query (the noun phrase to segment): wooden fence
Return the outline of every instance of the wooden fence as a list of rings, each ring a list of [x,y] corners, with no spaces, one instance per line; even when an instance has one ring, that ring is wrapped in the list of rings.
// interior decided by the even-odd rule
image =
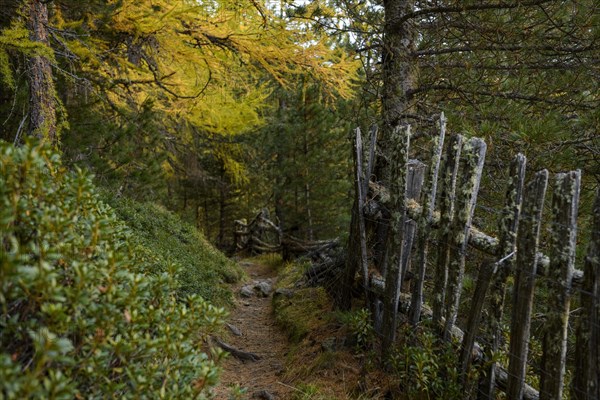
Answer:
[[[270,219],[268,210],[263,209],[248,223],[243,220],[236,220],[234,232],[235,253],[256,254],[281,253],[284,260],[288,260],[300,256],[308,256],[313,259],[321,259],[321,262],[330,257],[330,252],[334,250],[340,245],[338,239],[328,240],[304,240],[285,233],[280,228],[277,224]]]
[[[361,132],[357,128],[355,138],[355,163],[356,195],[349,257],[340,290],[340,304],[349,305],[352,295],[350,289],[358,276],[382,338],[384,357],[395,341],[400,309],[407,313],[406,320],[415,325],[427,317],[440,326],[441,335],[447,340],[452,338],[461,342],[459,367],[464,388],[473,387],[473,382],[468,382],[473,362],[481,362],[486,355],[502,351],[503,321],[509,321],[508,368],[487,360],[487,372],[478,384],[478,399],[494,399],[497,388],[504,391],[508,399],[560,399],[568,389],[573,399],[600,399],[600,326],[600,190],[593,209],[592,231],[582,269],[576,269],[577,221],[581,176],[579,170],[550,176],[547,170],[538,171],[526,182],[526,157],[519,153],[511,163],[497,235],[487,234],[476,228],[473,223],[487,144],[480,138],[466,138],[455,134],[446,141],[445,120],[441,115],[439,135],[433,141],[432,156],[428,166],[410,159],[410,127],[397,128],[392,140],[397,157],[387,189],[371,181],[376,131],[372,131],[369,150],[363,150]],[[542,353],[538,388],[530,387],[525,383],[533,306],[536,298],[536,282],[542,275],[545,281],[544,320],[541,336]],[[380,219],[389,225],[389,254],[379,265],[367,240],[373,235],[365,222]],[[480,263],[469,309],[463,314],[460,308],[467,257],[474,248]],[[570,388],[564,389],[568,327],[575,327],[573,379]],[[548,255],[540,253],[540,232],[543,222],[549,227]],[[549,179],[554,182],[549,215],[543,215]],[[579,297],[577,313],[570,310],[571,295]],[[433,289],[428,299],[423,298],[427,280]],[[404,282],[410,267],[410,286]],[[437,244],[434,249],[430,244],[435,240]]]

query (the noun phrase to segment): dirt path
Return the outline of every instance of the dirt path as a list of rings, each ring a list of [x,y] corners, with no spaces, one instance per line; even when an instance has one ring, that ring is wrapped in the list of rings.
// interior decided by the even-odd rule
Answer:
[[[228,400],[232,393],[231,386],[238,385],[242,388],[246,388],[244,399],[260,398],[269,399],[267,392],[275,399],[290,399],[293,389],[282,383],[286,355],[288,344],[286,336],[275,324],[271,302],[271,296],[265,297],[256,294],[250,297],[241,297],[239,291],[243,284],[235,288],[236,298],[236,307],[232,311],[228,322],[240,331],[243,335],[239,336],[231,334],[224,338],[226,342],[237,349],[257,354],[261,359],[253,363],[249,361],[243,362],[230,356],[223,364],[224,370],[221,377],[219,386],[215,390],[215,399]],[[266,266],[248,262],[240,263],[250,278],[250,282],[267,282],[274,285],[276,277],[276,273]]]

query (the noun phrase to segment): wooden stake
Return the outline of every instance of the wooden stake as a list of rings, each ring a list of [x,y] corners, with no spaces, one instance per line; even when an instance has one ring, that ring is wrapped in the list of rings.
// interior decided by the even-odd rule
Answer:
[[[417,160],[410,160],[408,164],[407,177],[407,192],[406,197],[408,202],[418,202],[420,197],[423,185],[426,166],[421,162]],[[412,219],[406,217],[404,230],[401,261],[401,282],[403,282],[410,268],[411,255],[415,237],[417,230],[417,223]]]
[[[546,315],[546,320],[543,327],[543,349],[540,388],[540,400],[562,399],[563,379],[566,365],[567,331],[569,315],[571,283],[574,266],[576,243],[578,204],[579,200],[581,171],[573,171],[565,174],[557,174],[552,203],[552,220],[550,230],[551,235],[550,244],[551,248],[550,259],[550,265],[547,276],[549,294]]]
[[[517,231],[522,201],[526,166],[526,157],[519,153],[511,163],[505,205],[499,225],[500,235],[498,257],[505,262],[498,262],[490,290],[488,307],[487,320],[484,319],[487,343],[489,343],[488,354],[495,354],[499,349],[502,336],[502,328],[501,323],[503,314],[507,279],[514,269]],[[494,400],[496,384],[496,363],[491,361],[484,378],[479,386],[478,399],[483,400]],[[487,283],[478,281],[478,286]]]
[[[597,193],[592,212],[593,217],[591,238],[588,247],[584,265],[584,280],[580,294],[582,313],[577,326],[575,360],[575,369],[573,385],[571,393],[574,400],[587,400],[600,399],[600,188]]]
[[[446,293],[444,338],[449,339],[451,330],[457,317],[462,288],[465,265],[465,258],[468,241],[468,237],[480,184],[487,146],[481,138],[472,138],[464,145],[463,150],[462,166],[463,174],[460,187],[456,195],[454,215],[450,231],[451,243],[448,271],[448,283]]]
[[[393,152],[394,156],[390,163],[391,177],[390,181],[391,213],[391,232],[388,244],[390,258],[388,263],[385,280],[385,293],[383,309],[382,344],[382,359],[387,362],[391,349],[396,337],[397,313],[401,283],[401,254],[404,232],[404,222],[406,218],[406,207],[405,202],[407,189],[406,184],[406,177],[410,139],[410,126],[396,128],[392,136]]]
[[[543,205],[548,181],[548,170],[542,170],[536,174],[535,178],[527,186],[524,193],[523,206],[517,236],[517,251],[515,285],[513,296],[513,304],[510,334],[510,342],[507,399],[522,399],[524,389],[531,315],[533,303],[535,277],[537,266],[537,255]]]
[[[440,207],[439,240],[436,266],[434,276],[433,319],[434,324],[441,325],[447,280],[447,267],[449,252],[450,230],[449,230],[453,215],[454,205],[454,198],[456,186],[456,179],[458,171],[463,138],[461,135],[455,135],[450,138],[444,158],[444,168],[440,191]]]
[[[358,127],[355,131],[355,152],[354,156],[355,162],[355,175],[356,183],[355,187],[357,198],[357,219],[359,232],[360,250],[360,261],[363,278],[363,288],[365,295],[366,308],[370,309],[369,292],[367,246],[366,232],[364,216],[364,209],[366,196],[364,183],[363,166],[362,153],[363,155],[361,131]]]
[[[439,122],[440,133],[438,137],[434,138],[433,145],[433,154],[429,171],[429,175],[424,192],[424,208],[418,220],[418,239],[417,264],[412,289],[412,297],[409,318],[411,324],[415,325],[419,322],[423,301],[423,290],[425,278],[428,249],[428,240],[431,233],[431,224],[435,208],[437,188],[437,184],[446,130],[446,119],[442,112]]]

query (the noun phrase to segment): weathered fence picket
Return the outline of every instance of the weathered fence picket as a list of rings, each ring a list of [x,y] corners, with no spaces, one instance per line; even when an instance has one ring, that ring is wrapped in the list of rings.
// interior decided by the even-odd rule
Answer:
[[[502,215],[499,225],[500,236],[499,245],[498,260],[488,297],[488,317],[485,323],[485,337],[489,347],[488,352],[495,355],[500,348],[500,343],[502,336],[502,322],[505,300],[506,285],[508,278],[514,269],[517,233],[522,201],[526,167],[526,157],[519,153],[511,163],[506,194],[505,206],[502,211]],[[478,400],[495,400],[496,378],[496,362],[490,362],[478,391]],[[478,286],[486,283],[478,281]]]
[[[581,305],[581,313],[577,327],[576,354],[574,378],[571,393],[573,399],[582,400],[600,399],[600,189],[598,189],[592,212],[593,217],[591,237],[584,263],[584,281],[580,293]]]
[[[461,346],[459,358],[461,383],[466,390],[469,384],[468,379],[469,372],[473,359],[473,350],[475,343],[475,339],[478,331],[481,315],[487,291],[490,283],[499,263],[491,261],[484,261],[481,266],[479,272],[476,286],[471,305],[467,323]]]
[[[412,295],[409,316],[409,320],[414,326],[420,321],[423,298],[423,291],[425,278],[429,240],[432,228],[432,220],[436,202],[437,185],[440,165],[444,144],[446,128],[446,120],[444,114],[442,113],[439,120],[439,136],[434,137],[432,158],[429,170],[429,176],[424,189],[423,202],[423,209],[418,219],[417,250],[417,264],[412,287]]]
[[[534,293],[534,289],[542,211],[544,202],[548,179],[548,170],[542,170],[536,174],[533,180],[525,187],[522,212],[517,235],[518,249],[516,263],[515,283],[513,297],[513,313],[510,328],[509,362],[507,395],[509,399],[522,399],[524,389],[530,329],[530,324]]]
[[[441,325],[444,304],[448,273],[448,264],[450,236],[450,225],[453,217],[456,182],[460,160],[460,155],[462,148],[463,137],[460,135],[455,135],[450,138],[444,158],[444,168],[440,191],[440,216],[439,225],[440,229],[436,268],[434,274],[433,323]]]
[[[425,164],[417,160],[409,160],[407,168],[407,189],[406,198],[407,202],[418,202],[420,197],[423,185],[426,166]],[[417,224],[415,220],[408,218],[405,221],[403,241],[401,256],[401,277],[400,282],[404,282],[407,274],[410,268],[411,254],[415,237],[417,230]]]
[[[368,185],[371,179],[374,167],[377,142],[378,133],[378,129],[377,125],[373,125],[370,130],[370,134],[369,143],[367,163],[365,174],[364,187],[363,193],[366,194],[368,191]]]
[[[571,281],[574,267],[576,244],[577,220],[580,186],[580,171],[574,171],[569,173],[557,175],[552,200],[552,219],[550,229],[551,236],[550,241],[551,250],[550,257],[550,265],[547,275],[549,294],[547,302],[546,320],[543,329],[543,351],[540,382],[540,400],[562,399],[563,379],[566,366],[567,332],[570,304]]]
[[[462,155],[462,178],[455,197],[455,208],[450,231],[450,254],[448,266],[448,282],[446,291],[444,315],[445,319],[444,337],[449,340],[451,330],[455,323],[458,312],[464,274],[466,253],[470,228],[479,189],[480,183],[487,146],[483,140],[478,138],[472,138],[463,146]]]
[[[399,155],[393,160],[397,163],[391,165],[390,188],[390,205],[391,209],[389,246],[392,250],[389,259],[385,276],[385,295],[383,303],[382,348],[383,359],[387,359],[396,337],[397,317],[398,306],[401,283],[401,252],[404,234],[404,222],[406,218],[406,207],[405,203],[407,188],[406,169],[409,159],[410,133],[410,126],[398,127],[394,130],[392,138],[395,153]]]
[[[359,128],[355,129],[354,159],[355,181],[355,188],[357,196],[357,218],[360,262],[360,269],[362,273],[363,281],[363,288],[365,295],[366,305],[368,309],[370,305],[369,297],[368,266],[367,244],[366,231],[364,216],[365,199],[366,197],[364,179],[363,164],[362,155],[363,157],[362,138],[361,132]]]

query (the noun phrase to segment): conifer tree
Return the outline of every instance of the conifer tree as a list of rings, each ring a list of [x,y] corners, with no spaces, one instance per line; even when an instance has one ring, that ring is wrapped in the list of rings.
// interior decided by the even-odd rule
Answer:
[[[235,143],[236,137],[260,126],[264,121],[264,101],[274,87],[288,87],[299,74],[304,74],[319,82],[327,94],[349,96],[356,63],[342,52],[333,50],[325,39],[311,31],[294,25],[259,2],[226,0],[203,2],[185,0],[171,1],[127,0],[118,2],[65,0],[48,2],[7,1],[11,7],[3,9],[0,20],[0,38],[7,38],[8,44],[0,40],[0,64],[5,80],[15,80],[12,89],[4,85],[1,90],[0,118],[4,121],[3,138],[13,141],[23,118],[31,113],[31,108],[49,109],[52,118],[69,123],[60,133],[61,147],[67,160],[88,166],[96,172],[97,178],[119,190],[140,196],[161,196],[166,194],[165,180],[189,181],[189,177],[208,174],[213,168],[198,171],[185,168],[191,147],[198,158],[204,161],[193,166],[207,168],[204,162],[210,159],[225,169],[225,175],[234,185],[244,180],[245,172]],[[34,42],[36,51],[23,49],[12,38],[16,24],[27,33],[27,6],[39,3],[47,9],[46,35],[43,41]],[[33,93],[36,84],[23,80],[22,72],[28,70],[23,60],[39,54],[43,55],[47,93],[52,94],[52,101]],[[29,99],[46,104],[46,108],[30,103]]]

